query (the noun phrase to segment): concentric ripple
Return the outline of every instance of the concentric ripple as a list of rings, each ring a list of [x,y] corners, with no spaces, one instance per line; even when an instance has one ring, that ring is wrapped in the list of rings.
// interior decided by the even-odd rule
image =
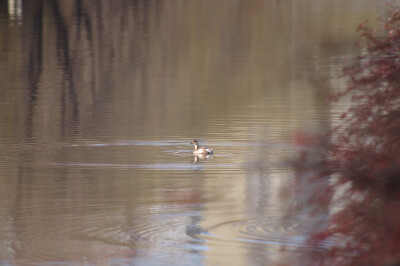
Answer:
[[[194,263],[196,264],[203,259],[201,254],[206,248],[202,239],[196,238],[196,234],[202,232],[200,227],[197,223],[198,217],[189,212],[185,215],[184,213],[159,217],[157,215],[150,217],[143,217],[138,219],[134,219],[129,229],[130,239],[132,244],[137,247],[140,257],[145,260],[151,258],[152,264],[156,261],[165,264],[179,264],[186,265]]]
[[[307,241],[307,237],[316,225],[327,223],[326,216],[314,216],[298,215],[300,216],[282,217],[268,217],[231,221],[225,222],[212,226],[207,229],[208,234],[203,237],[211,241],[226,241],[233,242],[256,243],[260,245],[275,245],[293,247],[311,247]],[[335,244],[333,241],[326,241],[320,244],[322,249],[323,249]]]

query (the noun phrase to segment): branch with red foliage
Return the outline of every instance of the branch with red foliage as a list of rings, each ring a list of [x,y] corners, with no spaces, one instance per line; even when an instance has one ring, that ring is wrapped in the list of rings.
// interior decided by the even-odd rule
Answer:
[[[312,235],[309,239],[310,243],[316,247],[324,240],[335,238],[340,240],[340,244],[333,246],[318,263],[322,265],[400,265],[400,10],[394,10],[388,18],[381,32],[377,32],[361,23],[359,29],[366,40],[367,45],[365,50],[352,65],[344,68],[343,73],[348,79],[348,86],[345,91],[334,96],[332,100],[338,100],[344,95],[352,95],[352,105],[342,116],[343,125],[329,133],[331,143],[322,143],[324,152],[317,163],[310,164],[310,155],[300,157],[296,164],[296,174],[300,179],[309,174],[307,181],[325,179],[329,180],[324,190],[330,191],[322,201],[319,192],[309,198],[307,203],[313,206],[316,213],[320,208],[332,209],[334,195],[339,193],[342,206],[340,210],[331,215],[330,226]]]

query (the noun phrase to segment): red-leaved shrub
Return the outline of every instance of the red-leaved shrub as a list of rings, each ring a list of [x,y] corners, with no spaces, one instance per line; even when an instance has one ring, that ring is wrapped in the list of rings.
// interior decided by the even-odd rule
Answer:
[[[343,70],[344,77],[348,79],[348,86],[346,90],[334,96],[332,100],[341,99],[344,94],[352,98],[351,106],[342,116],[342,125],[334,129],[326,136],[315,140],[308,150],[294,163],[298,184],[314,187],[303,203],[309,210],[311,214],[329,213],[329,225],[313,230],[309,238],[309,243],[315,250],[331,239],[335,244],[327,245],[325,254],[320,252],[310,261],[318,265],[400,265],[400,10],[391,10],[382,30],[377,32],[361,23],[359,29],[366,40],[366,46],[354,63]],[[315,181],[320,185],[314,186]]]

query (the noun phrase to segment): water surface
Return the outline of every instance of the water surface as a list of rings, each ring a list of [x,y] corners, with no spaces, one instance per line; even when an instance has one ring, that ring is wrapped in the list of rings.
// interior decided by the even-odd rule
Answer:
[[[324,132],[334,124],[343,106],[332,106],[324,100],[331,93],[345,85],[338,75],[343,64],[357,54],[355,29],[361,21],[384,14],[384,5],[375,1],[207,1],[55,1],[9,1],[0,3],[0,167],[0,264],[43,265],[79,263],[113,265],[262,265],[288,261],[292,256],[301,264],[301,255],[296,252],[297,247],[308,247],[304,237],[313,224],[326,224],[327,215],[310,217],[300,213],[286,214],[287,207],[293,204],[291,197],[293,174],[288,162],[298,150],[293,141],[297,131]],[[190,142],[194,139],[213,148],[216,153],[210,159],[194,159]],[[320,252],[332,243],[325,243]]]

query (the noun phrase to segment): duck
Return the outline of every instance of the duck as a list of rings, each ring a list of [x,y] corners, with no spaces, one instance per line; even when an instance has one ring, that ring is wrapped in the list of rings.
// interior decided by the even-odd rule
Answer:
[[[209,155],[213,154],[213,149],[206,147],[199,147],[198,142],[199,141],[195,140],[190,143],[194,145],[194,147],[193,154],[196,155]]]

